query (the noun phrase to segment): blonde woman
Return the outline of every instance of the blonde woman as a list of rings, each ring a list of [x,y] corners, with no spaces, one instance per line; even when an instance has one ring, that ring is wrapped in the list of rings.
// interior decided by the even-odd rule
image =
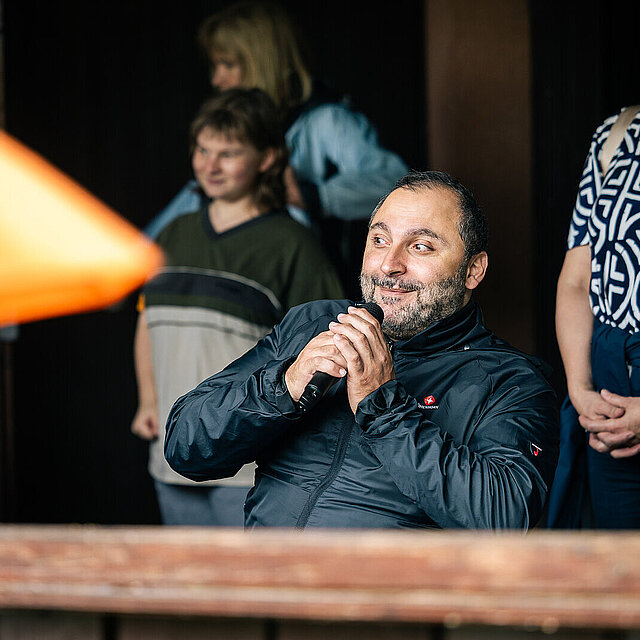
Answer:
[[[364,115],[353,111],[312,78],[303,56],[299,40],[290,19],[278,5],[266,2],[242,2],[228,7],[206,19],[199,30],[199,43],[211,64],[210,81],[214,88],[222,90],[238,87],[257,87],[263,89],[275,102],[285,126],[285,140],[290,153],[289,166],[285,174],[289,212],[295,218],[307,224],[322,217],[332,217],[344,220],[367,219],[380,197],[390,190],[397,179],[407,172],[407,167],[399,157],[379,145],[376,131]],[[172,219],[197,207],[203,195],[193,181],[185,186],[166,208],[145,230],[153,237]]]

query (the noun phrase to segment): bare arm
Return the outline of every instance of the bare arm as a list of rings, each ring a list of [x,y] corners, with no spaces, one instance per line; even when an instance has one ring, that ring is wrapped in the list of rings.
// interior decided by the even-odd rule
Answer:
[[[619,417],[624,411],[608,402],[594,389],[592,380],[590,354],[593,325],[593,317],[589,303],[589,295],[591,250],[589,246],[579,246],[567,252],[558,282],[556,308],[556,332],[567,380],[569,394],[572,404],[580,415],[592,419],[602,417]]]
[[[144,313],[139,313],[134,343],[134,360],[139,402],[138,409],[131,425],[131,429],[134,434],[145,440],[152,440],[158,436],[159,430],[159,422],[156,391],[153,370],[151,347],[151,342]]]

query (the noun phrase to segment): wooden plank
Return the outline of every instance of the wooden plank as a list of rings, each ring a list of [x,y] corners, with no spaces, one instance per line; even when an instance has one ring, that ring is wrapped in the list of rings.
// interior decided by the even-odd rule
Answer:
[[[635,533],[564,533],[541,531],[524,536],[516,533],[387,531],[256,531],[174,528],[19,526],[0,526],[0,608],[62,609],[88,611],[294,619],[426,622],[441,622],[451,626],[466,624],[522,625],[551,630],[562,627],[640,628],[640,537]]]

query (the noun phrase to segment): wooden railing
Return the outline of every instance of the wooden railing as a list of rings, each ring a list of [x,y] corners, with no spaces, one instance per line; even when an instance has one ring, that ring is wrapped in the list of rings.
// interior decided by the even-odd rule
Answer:
[[[635,533],[576,533],[534,532],[529,534],[473,532],[319,531],[261,530],[103,527],[85,526],[8,526],[0,527],[0,609],[58,610],[124,614],[189,615],[221,618],[388,622],[526,626],[548,630],[566,627],[613,629],[640,628],[640,536]]]

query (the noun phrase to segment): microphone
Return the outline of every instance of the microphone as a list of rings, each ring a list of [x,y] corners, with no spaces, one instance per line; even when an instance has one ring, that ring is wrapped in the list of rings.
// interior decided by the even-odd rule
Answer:
[[[310,410],[339,379],[324,372],[317,371],[305,388],[297,404],[305,411]],[[357,302],[353,306],[365,309],[381,324],[384,317],[384,313],[381,307],[374,302]]]

